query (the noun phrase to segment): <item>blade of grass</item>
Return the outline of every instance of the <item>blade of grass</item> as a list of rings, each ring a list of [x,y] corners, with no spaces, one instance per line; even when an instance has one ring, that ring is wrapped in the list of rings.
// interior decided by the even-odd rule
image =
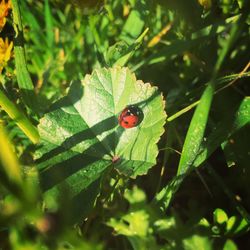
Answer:
[[[21,13],[22,11],[26,14],[22,16],[22,19],[23,23],[28,23],[32,28],[32,32],[29,33],[29,35],[36,45],[43,44],[47,43],[46,42],[46,37],[44,33],[40,31],[43,29],[40,23],[39,22],[38,17],[34,15],[29,7],[28,8],[28,3],[25,2],[27,1],[21,1],[20,4]]]
[[[23,175],[24,173],[22,167],[20,164],[14,151],[14,147],[9,139],[4,128],[0,123],[0,181],[3,186],[7,189],[13,197],[17,198],[18,203],[12,207],[11,212],[6,215],[1,214],[0,219],[2,223],[2,219],[7,220],[16,215],[16,213],[25,212],[32,210],[33,212],[37,213],[37,204],[39,195],[38,186],[38,179],[33,176],[25,173],[25,179]]]
[[[239,19],[240,15],[241,14],[237,14],[235,15],[230,17],[222,21],[219,21],[202,28],[199,30],[193,33],[191,36],[192,39],[196,39],[201,37],[214,36],[227,30],[228,26],[234,23]]]
[[[142,31],[145,23],[144,22],[142,15],[142,13],[140,10],[140,3],[138,0],[138,9],[133,9],[130,13],[125,23],[120,36],[120,39],[124,41],[130,45],[134,43],[134,41],[139,35]]]
[[[90,15],[89,18],[89,26],[91,31],[93,35],[94,40],[98,49],[98,50],[102,51],[103,49],[103,47],[101,39],[99,34],[96,28],[97,24],[98,20],[99,21],[98,17],[94,15]]]
[[[186,95],[182,97],[175,98],[170,102],[171,101],[168,102],[167,113],[169,114],[174,113],[173,115],[169,115],[168,120],[170,122],[194,107],[197,106],[198,102],[196,101],[187,106],[187,107],[183,108],[183,110],[175,111],[176,110],[185,103],[189,103],[189,100],[195,100],[198,95],[201,95],[198,93],[202,93],[204,87],[200,87],[195,89],[191,91]],[[224,89],[229,87],[234,84],[237,80],[242,79],[248,77],[250,77],[250,71],[246,72],[247,71],[250,64],[247,64],[245,68],[239,73],[226,76],[216,79],[216,87],[215,94],[219,93],[220,92]],[[208,83],[207,83],[203,84],[207,87]]]
[[[162,62],[166,60],[175,54],[180,54],[196,46],[201,43],[201,39],[199,38],[200,39],[190,40],[184,40],[186,41],[179,40],[169,45],[165,48],[156,53],[153,54],[148,57],[144,58],[145,59],[140,60],[140,62],[133,67],[132,70],[134,72],[136,71],[143,66],[147,65],[151,65],[157,63]]]
[[[0,180],[3,185],[7,189],[17,198],[21,201],[26,200],[25,195],[24,181],[23,181],[21,168],[19,164],[16,156],[14,153],[13,148],[6,134],[4,127],[0,124],[0,149],[1,147],[0,154]]]
[[[148,32],[149,30],[149,28],[146,28],[142,33],[135,41],[132,45],[129,46],[129,47],[123,56],[122,56],[113,64],[115,65],[124,66],[129,60],[133,55],[138,48],[139,48],[143,41],[143,39]]]
[[[93,39],[91,46],[95,47],[94,48],[94,52],[97,59],[96,64],[97,62],[96,67],[97,65],[102,66],[106,66],[105,60],[103,54],[105,50],[105,46],[102,42],[102,37],[101,39],[100,33],[97,28],[98,23],[100,20],[98,16],[94,15],[90,15],[88,19],[89,27],[92,38],[90,38],[90,39],[86,37],[86,39],[90,41]]]
[[[219,22],[201,29],[200,31],[194,33],[191,37],[191,39],[185,40],[178,40],[168,46],[160,51],[142,60],[132,68],[132,71],[136,71],[143,66],[150,65],[162,62],[166,60],[175,54],[181,54],[187,51],[196,46],[199,46],[200,43],[204,42],[205,39],[211,38],[223,32],[231,26],[236,30],[230,33],[235,33],[234,35],[238,36],[240,32],[237,32],[238,27],[235,27],[240,23],[245,23],[241,20],[245,20],[246,15],[241,16],[237,15],[227,19],[225,22]],[[223,57],[225,53],[234,41],[235,38],[231,38],[231,34],[229,36],[231,41],[229,47],[225,46],[224,45],[221,58]],[[218,60],[217,70],[219,69],[221,62],[219,62],[222,59]]]
[[[250,76],[250,72],[246,72],[250,66],[250,63],[248,63],[244,69],[238,74],[235,74],[223,77],[216,80],[215,81],[215,85],[227,83],[228,84],[224,85],[216,90],[214,93],[215,94],[216,94],[229,87],[233,85],[237,80],[242,78],[244,77],[248,77]],[[174,120],[187,112],[195,107],[199,104],[200,100],[197,100],[186,107],[180,110],[174,114],[169,116],[167,119],[168,122],[170,122]],[[228,83],[226,82],[231,81]],[[207,85],[208,83],[204,84]]]
[[[160,206],[163,210],[167,208],[172,198],[174,193],[176,192],[183,181],[185,177],[189,172],[196,157],[199,151],[201,143],[203,139],[204,134],[208,118],[210,108],[213,97],[214,89],[214,83],[210,83],[206,88],[195,111],[188,130],[185,140],[180,160],[178,167],[177,174],[169,184],[158,193],[152,203],[156,203],[161,202]]]
[[[211,104],[213,98],[214,88],[214,83],[211,83],[211,84],[207,86],[202,96],[199,104],[196,109],[190,124],[186,137],[183,148],[181,157],[178,168],[177,175],[184,175],[189,170],[193,163],[198,153],[204,134],[208,118],[208,116]]]
[[[196,167],[200,166],[215,150],[215,149],[219,147],[223,141],[224,141],[237,131],[248,124],[250,124],[250,97],[245,97],[247,98],[244,98],[239,107],[235,112],[234,122],[231,122],[227,120],[223,121],[223,123],[218,125],[214,131],[209,135],[206,141],[204,141],[201,147],[200,151],[193,164]]]
[[[54,39],[53,24],[53,16],[52,16],[50,7],[49,2],[48,0],[45,0],[45,6],[44,13],[46,25],[46,36],[47,44],[49,48],[52,48],[54,43]]]
[[[17,159],[13,151],[12,145],[11,144],[7,137],[3,127],[0,123],[0,149],[1,147],[0,154],[0,159],[1,165],[8,178],[11,182],[16,184],[19,185],[22,183],[22,179],[21,170]]]
[[[216,93],[220,92],[226,88],[230,87],[231,86],[240,78],[244,77],[244,75],[246,76],[250,76],[250,72],[246,72],[250,66],[250,60],[241,72],[240,72],[236,78],[231,80],[229,83],[222,87],[215,91],[217,92],[214,93],[218,94]]]
[[[12,0],[13,12],[13,25],[16,33],[14,41],[14,52],[15,56],[16,72],[18,85],[20,89],[24,103],[32,110],[36,112],[38,111],[38,107],[34,90],[34,87],[29,73],[27,67],[23,42],[23,29],[21,19],[20,11],[19,7],[18,0]]]
[[[220,69],[230,48],[240,33],[240,29],[245,21],[247,15],[242,15],[237,23],[235,23],[232,27],[229,35],[229,39],[225,41],[224,46],[216,62],[210,82],[203,93],[201,98],[195,111],[190,124],[185,140],[183,148],[182,153],[178,167],[177,174],[170,183],[160,191],[152,202],[155,203],[161,203],[160,206],[163,210],[167,209],[172,198],[174,193],[176,192],[186,176],[193,168],[194,162],[199,152],[204,136],[205,130],[212,101],[215,89],[215,85],[217,76]]]
[[[25,115],[12,103],[4,93],[0,90],[0,105],[5,112],[14,120],[17,125],[26,135],[33,143],[37,143],[39,140],[39,136],[37,128],[33,125]]]
[[[216,77],[224,61],[227,54],[228,54],[229,50],[232,46],[236,40],[239,36],[243,26],[247,17],[248,17],[248,13],[246,12],[242,14],[237,22],[235,22],[231,29],[229,35],[228,33],[228,38],[224,43],[221,50],[218,58],[215,65],[213,74],[214,78]]]

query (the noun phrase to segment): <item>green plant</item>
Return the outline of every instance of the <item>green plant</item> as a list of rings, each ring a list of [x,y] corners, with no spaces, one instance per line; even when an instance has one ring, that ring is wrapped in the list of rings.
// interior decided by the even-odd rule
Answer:
[[[239,249],[243,246],[249,246],[250,204],[248,187],[250,178],[248,144],[250,115],[249,82],[249,4],[248,0],[228,1],[151,1],[117,0],[95,1],[24,1],[12,0],[12,12],[8,0],[0,3],[0,66],[1,72],[0,83],[0,248],[7,249],[200,249]],[[127,129],[119,125],[119,117],[122,111],[133,104],[142,112],[141,120],[135,127]]]

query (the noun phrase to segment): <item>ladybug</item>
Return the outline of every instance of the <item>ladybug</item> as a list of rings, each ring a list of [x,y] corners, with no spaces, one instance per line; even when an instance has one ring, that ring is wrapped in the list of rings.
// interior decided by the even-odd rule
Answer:
[[[123,110],[119,116],[118,121],[119,121],[119,125],[126,129],[128,128],[132,128],[138,126],[141,122],[143,118],[143,113],[141,109],[133,105],[129,105],[131,106],[128,106]]]

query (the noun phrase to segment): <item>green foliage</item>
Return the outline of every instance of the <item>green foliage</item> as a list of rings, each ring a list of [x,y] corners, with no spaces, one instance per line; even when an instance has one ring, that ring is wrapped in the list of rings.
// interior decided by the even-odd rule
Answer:
[[[233,250],[249,248],[250,212],[249,129],[250,120],[249,85],[249,52],[250,48],[249,31],[249,0],[229,0],[212,1],[202,0],[179,1],[127,0],[83,1],[79,0],[57,1],[12,0],[12,11],[0,12],[1,27],[0,40],[0,65],[2,70],[0,80],[0,249],[164,249],[181,250],[196,249]],[[144,113],[138,126],[126,129],[119,125],[119,115],[128,105],[135,105]],[[10,55],[11,41],[15,42],[12,59]]]
[[[119,172],[129,176],[135,176],[147,173],[148,169],[156,164],[157,149],[156,144],[163,132],[163,127],[166,116],[164,112],[164,104],[161,96],[157,90],[157,88],[136,80],[134,75],[127,68],[113,68],[107,69],[103,68],[95,71],[91,75],[87,75],[82,82],[74,82],[71,86],[67,95],[54,104],[49,112],[42,118],[38,128],[41,136],[41,143],[37,156],[38,167],[41,172],[40,182],[43,189],[52,196],[56,195],[60,189],[64,191],[64,186],[68,186],[70,189],[71,196],[75,196],[84,190],[101,176],[107,169],[113,165]],[[137,126],[130,129],[125,129],[118,124],[118,116],[126,107],[131,105],[135,105],[140,108],[143,113],[143,121]]]

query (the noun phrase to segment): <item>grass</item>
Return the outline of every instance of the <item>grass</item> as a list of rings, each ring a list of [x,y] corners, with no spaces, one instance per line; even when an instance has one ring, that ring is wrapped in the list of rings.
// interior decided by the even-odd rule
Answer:
[[[24,1],[12,0],[12,10],[6,11],[6,22],[1,29],[0,37],[14,42],[13,57],[7,62],[0,62],[3,67],[0,79],[0,148],[0,248],[5,249],[197,249],[243,249],[249,246],[250,210],[249,187],[250,176],[249,165],[249,123],[250,119],[249,78],[249,13],[250,7],[248,1],[199,1],[193,0],[188,2],[115,0],[97,1]],[[127,67],[141,80],[158,87],[167,103],[165,109],[167,116],[164,132],[158,144],[159,151],[154,168],[148,169],[144,161],[145,175],[130,178],[109,166],[98,178],[91,175],[81,183],[90,183],[80,194],[72,198],[70,194],[76,190],[63,189],[63,196],[43,194],[41,164],[34,160],[53,150],[52,143],[62,133],[56,130],[48,142],[41,123],[49,121],[51,104],[67,94],[70,84],[103,67],[110,68],[115,66]],[[68,140],[61,144],[69,148],[64,155],[54,156],[58,165],[66,154],[72,154]],[[89,158],[83,158],[83,166],[89,164]],[[105,120],[99,125],[104,127],[110,122]],[[59,177],[53,176],[47,183],[51,183]],[[77,139],[77,123],[73,135]],[[76,162],[72,160],[68,165],[73,167]],[[60,124],[63,115],[55,121]],[[53,159],[49,159],[50,164],[54,165]]]

